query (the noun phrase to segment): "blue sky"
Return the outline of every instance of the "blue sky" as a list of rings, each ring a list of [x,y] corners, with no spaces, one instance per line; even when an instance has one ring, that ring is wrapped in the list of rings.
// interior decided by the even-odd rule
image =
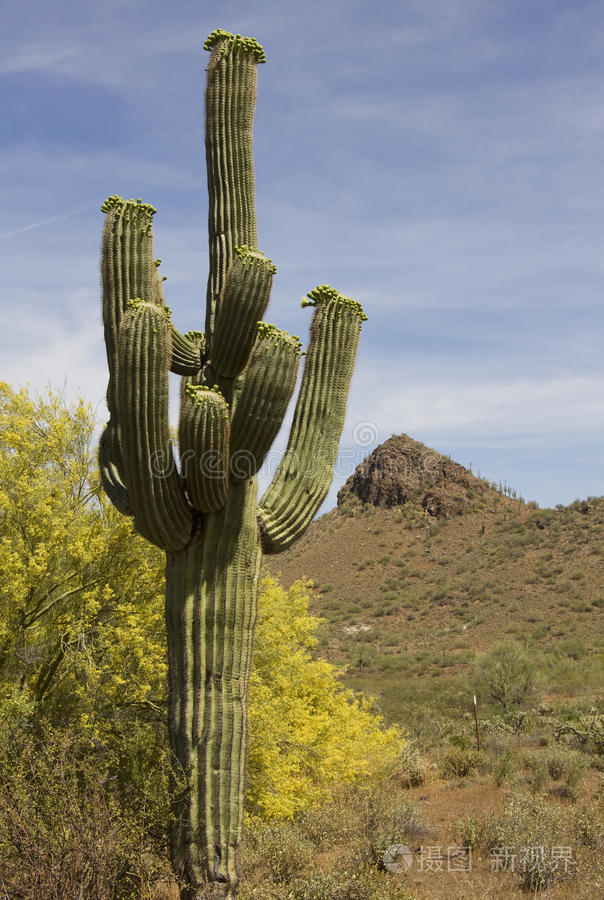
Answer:
[[[264,45],[268,64],[260,66],[255,142],[260,247],[279,267],[268,319],[305,337],[311,316],[298,302],[311,287],[327,282],[362,302],[368,314],[351,392],[340,465],[330,499],[359,456],[393,433],[404,432],[545,506],[604,493],[604,315],[604,3],[579,0],[408,0],[404,2],[282,2],[115,0],[64,0],[58,5],[27,0],[4,11],[0,60],[0,256],[2,265],[0,378],[41,392],[48,383],[87,398],[103,418],[106,376],[99,303],[100,204],[109,193],[140,197],[156,206],[155,233],[174,321],[181,330],[202,326],[207,265],[205,170],[203,143],[204,37],[216,27],[254,36]]]

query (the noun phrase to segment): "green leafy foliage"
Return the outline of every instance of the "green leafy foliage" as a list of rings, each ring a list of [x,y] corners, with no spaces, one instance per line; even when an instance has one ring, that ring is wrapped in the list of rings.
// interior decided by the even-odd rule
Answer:
[[[487,688],[490,699],[500,705],[507,712],[510,707],[521,704],[534,694],[537,672],[537,666],[534,655],[529,653],[520,643],[509,640],[495,643],[479,660],[477,665],[479,676]]]

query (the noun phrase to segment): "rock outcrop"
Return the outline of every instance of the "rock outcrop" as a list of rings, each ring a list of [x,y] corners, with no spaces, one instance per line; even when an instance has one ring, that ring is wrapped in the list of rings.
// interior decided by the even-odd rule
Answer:
[[[348,508],[358,502],[380,507],[400,507],[409,503],[422,508],[431,516],[446,518],[464,513],[490,487],[461,465],[403,434],[391,438],[379,446],[360,464],[338,493],[338,508]]]

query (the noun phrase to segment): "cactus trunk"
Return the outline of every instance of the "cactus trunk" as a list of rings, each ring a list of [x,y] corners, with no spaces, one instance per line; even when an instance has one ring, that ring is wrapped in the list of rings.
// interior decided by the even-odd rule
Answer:
[[[259,506],[256,476],[282,423],[295,386],[301,346],[298,338],[260,320],[268,303],[275,267],[257,248],[252,139],[257,63],[265,61],[261,47],[252,39],[215,30],[203,46],[211,51],[206,98],[206,154],[208,171],[210,270],[208,279],[205,334],[195,331],[182,335],[172,325],[153,253],[152,206],[111,196],[101,207],[106,214],[102,246],[103,312],[109,372],[107,399],[110,417],[99,447],[99,464],[104,490],[119,511],[133,517],[135,529],[166,552],[166,618],[169,671],[169,730],[173,759],[171,853],[183,900],[236,897],[238,880],[237,854],[242,832],[247,744],[247,702],[261,555],[282,551],[303,533],[325,496],[332,476],[363,315],[360,305],[325,285],[312,290],[302,305],[315,305],[310,342],[288,450]],[[179,429],[180,472],[172,448],[168,414],[169,372],[183,375]]]
[[[166,579],[166,611],[169,669],[169,728],[175,761],[174,819],[171,837],[172,856],[178,876],[203,898],[208,883],[217,882],[233,895],[237,881],[237,853],[243,821],[243,785],[247,746],[247,687],[250,673],[253,630],[256,617],[257,587],[261,554],[256,523],[257,486],[254,478],[230,490],[228,502],[223,509],[206,517],[203,534],[197,534],[187,549],[167,554]]]

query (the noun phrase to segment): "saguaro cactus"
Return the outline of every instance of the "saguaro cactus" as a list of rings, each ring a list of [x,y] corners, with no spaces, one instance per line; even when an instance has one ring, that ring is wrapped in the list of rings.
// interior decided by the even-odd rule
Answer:
[[[238,883],[237,852],[241,834],[247,738],[246,709],[261,555],[285,550],[303,532],[328,492],[344,420],[346,401],[364,314],[360,305],[325,285],[314,288],[302,304],[315,306],[303,375],[287,450],[266,493],[258,504],[256,476],[280,427],[295,386],[301,348],[299,339],[261,321],[268,303],[275,267],[257,248],[252,140],[257,64],[265,61],[257,41],[217,30],[203,45],[211,51],[206,91],[206,146],[209,199],[209,269],[205,332],[178,333],[171,322],[153,250],[152,220],[155,210],[149,204],[112,196],[101,207],[106,215],[102,243],[103,312],[109,373],[107,399],[110,418],[101,440],[99,459],[104,488],[118,510],[133,517],[136,529],[166,552],[166,613],[169,671],[169,729],[175,769],[171,853],[184,898],[235,897]],[[183,375],[179,435],[180,473],[176,467],[168,424],[168,372]]]

